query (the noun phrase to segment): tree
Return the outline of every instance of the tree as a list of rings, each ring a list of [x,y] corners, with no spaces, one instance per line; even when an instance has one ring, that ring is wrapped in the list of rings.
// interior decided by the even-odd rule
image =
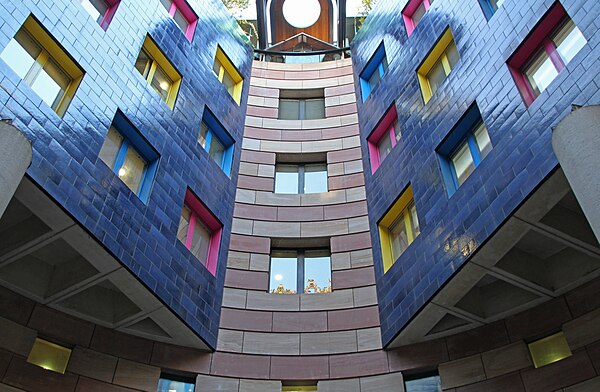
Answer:
[[[231,10],[234,9],[244,10],[245,9],[249,6],[249,0],[222,0],[224,4],[227,8]]]

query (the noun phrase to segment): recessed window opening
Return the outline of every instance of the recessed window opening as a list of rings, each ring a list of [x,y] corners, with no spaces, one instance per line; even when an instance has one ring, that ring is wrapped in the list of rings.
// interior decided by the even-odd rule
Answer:
[[[154,150],[140,133],[125,117],[121,112],[117,112],[109,129],[106,137],[99,153],[99,157],[125,184],[132,191],[145,203],[147,202],[155,176],[158,164],[158,153]]]
[[[492,150],[492,144],[486,127],[482,119],[477,105],[473,104],[437,149],[439,155],[442,172],[449,196],[453,194],[466,180],[471,175],[484,159]]]
[[[315,153],[317,154],[278,154],[275,170],[275,182],[274,193],[283,194],[300,194],[321,193],[328,192],[328,177],[326,159],[326,154]]]
[[[183,376],[161,373],[158,385],[157,392],[194,392],[195,388],[195,379],[192,377],[183,377]]]
[[[120,2],[120,0],[79,0],[81,5],[88,14],[105,30],[107,29],[113,17]]]
[[[280,90],[279,103],[278,118],[288,120],[301,120],[320,119],[325,118],[325,110],[324,89],[317,89],[315,90]]]
[[[304,248],[302,243],[284,239],[280,241],[275,239],[272,243],[276,245],[271,252],[270,279],[269,292],[273,294],[295,294],[299,293],[316,294],[331,293],[331,253],[329,248],[321,247],[326,240],[305,241],[303,245],[314,244],[315,248]]]
[[[550,9],[507,62],[510,71],[525,102],[529,106],[552,82],[565,67],[586,44],[587,40],[569,17],[561,4],[557,2]]]
[[[188,188],[185,198],[181,214],[177,235],[178,240],[204,265],[213,276],[216,274],[218,256],[223,225],[220,222],[204,204]]]
[[[409,36],[412,34],[416,27],[429,9],[434,0],[410,0],[402,12],[403,17],[407,31],[407,35]]]
[[[388,63],[383,41],[377,49],[365,67],[360,76],[360,83],[363,102],[365,102],[378,85],[380,80],[384,75],[388,67]]]
[[[405,392],[442,392],[441,380],[439,375],[437,371],[433,372],[414,375],[408,375],[404,377]]]
[[[44,369],[58,373],[63,374],[65,373],[70,357],[72,350],[68,348],[40,338],[36,338],[27,359],[28,363],[41,367]]]
[[[561,360],[571,356],[572,353],[567,341],[562,331],[535,341],[528,344],[528,346],[535,368],[542,367]]]
[[[218,46],[213,67],[213,72],[218,79],[237,104],[239,105],[241,101],[241,96],[243,85],[243,78],[232,62],[227,56],[220,46]]]
[[[449,27],[440,38],[417,71],[417,73],[425,104],[428,102],[446,79],[459,60],[459,54],[454,41],[450,28]]]
[[[21,28],[0,54],[0,58],[49,106],[60,116],[64,115],[85,73],[58,44],[41,25],[41,24],[30,15]]]
[[[394,102],[368,138],[369,155],[372,173],[375,173],[385,158],[390,154],[392,150],[401,139],[401,130],[397,115],[396,107]]]
[[[182,77],[162,52],[151,38],[147,36],[143,44],[137,59],[135,63],[135,67],[165,103],[172,109],[173,109],[180,85]]]
[[[489,21],[496,11],[501,7],[505,0],[479,0],[480,5],[487,20]]]
[[[160,0],[161,3],[166,10],[189,41],[192,41],[195,29],[198,21],[198,17],[189,4],[184,0]]]
[[[234,149],[234,140],[224,128],[209,109],[205,108],[197,140],[199,145],[207,152],[212,159],[223,171],[228,176],[230,176]]]

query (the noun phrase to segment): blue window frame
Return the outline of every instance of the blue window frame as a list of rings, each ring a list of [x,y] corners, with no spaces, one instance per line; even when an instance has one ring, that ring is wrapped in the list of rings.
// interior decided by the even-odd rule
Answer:
[[[145,203],[147,203],[158,165],[159,155],[150,145],[134,126],[127,120],[123,114],[119,111],[115,116],[99,153],[99,158],[112,169],[115,174],[125,183],[129,189],[133,192]]]
[[[492,149],[492,145],[486,127],[482,120],[478,107],[474,104],[464,115],[442,143],[437,150],[439,155],[442,172],[448,193],[449,197],[455,192],[489,153]]]
[[[226,175],[230,177],[233,157],[234,145],[234,140],[227,132],[208,108],[204,112],[198,137],[198,142],[201,146],[221,168]]]
[[[379,46],[361,74],[360,79],[361,89],[363,102],[365,102],[371,93],[376,87],[388,68],[388,64],[383,41]]]
[[[504,2],[506,0],[479,0],[480,5],[487,20],[489,21],[494,14],[498,9]]]

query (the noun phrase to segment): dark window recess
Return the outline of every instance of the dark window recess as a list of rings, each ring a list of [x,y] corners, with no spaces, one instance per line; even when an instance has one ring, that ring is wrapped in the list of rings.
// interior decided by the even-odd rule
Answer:
[[[279,109],[279,119],[292,120],[301,120],[320,119],[325,118],[325,103],[323,89],[319,90],[280,90]]]

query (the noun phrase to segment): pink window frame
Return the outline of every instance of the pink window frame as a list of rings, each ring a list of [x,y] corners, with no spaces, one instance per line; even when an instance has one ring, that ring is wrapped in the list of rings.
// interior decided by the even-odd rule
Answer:
[[[185,0],[172,0],[171,6],[169,10],[169,14],[173,19],[177,9],[181,12],[188,22],[188,27],[184,34],[190,43],[192,42],[196,26],[198,21],[198,17],[196,14]]]
[[[545,51],[551,60],[556,69],[559,73],[566,67],[550,37],[555,30],[568,16],[565,10],[558,1],[549,10],[546,14],[533,29],[515,53],[511,56],[507,62],[510,72],[514,79],[518,89],[522,96],[526,105],[530,106],[537,97],[537,96],[523,71],[523,67],[541,50]]]
[[[431,6],[430,0],[411,0],[406,6],[402,12],[403,17],[407,31],[407,35],[410,36],[413,32],[416,26],[412,18],[417,8],[423,3],[426,11],[427,12]]]
[[[186,241],[185,245],[187,249],[191,249],[192,245],[192,241],[196,223],[198,219],[212,231],[209,244],[206,260],[199,260],[208,270],[214,277],[216,275],[216,271],[223,225],[218,220],[198,198],[188,189],[185,196],[184,202],[187,207],[191,209],[191,212]]]
[[[378,147],[379,142],[385,137],[389,137],[391,141],[392,149],[397,145],[396,141],[395,132],[393,126],[394,122],[398,117],[395,102],[387,111],[367,140],[368,144],[370,161],[372,174],[378,169],[381,163]]]
[[[106,31],[112,20],[116,12],[121,0],[105,0],[106,4],[108,5],[108,9],[107,10],[104,14],[99,24],[100,25],[102,29]]]

